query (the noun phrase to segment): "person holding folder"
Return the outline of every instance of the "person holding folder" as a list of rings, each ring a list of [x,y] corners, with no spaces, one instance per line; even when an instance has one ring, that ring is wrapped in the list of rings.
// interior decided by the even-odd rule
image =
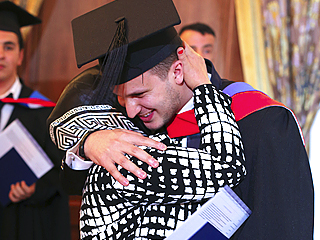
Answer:
[[[23,181],[12,184],[9,194],[10,203],[6,206],[0,205],[0,239],[13,240],[23,239],[28,240],[58,239],[65,240],[70,239],[70,228],[68,198],[60,186],[59,179],[59,168],[62,152],[57,149],[51,141],[46,126],[46,120],[53,108],[46,105],[54,105],[39,93],[26,86],[16,73],[23,60],[23,41],[20,30],[21,27],[40,23],[40,19],[30,14],[22,8],[9,1],[4,1],[0,3],[0,131],[2,131],[12,122],[17,118],[21,122],[46,153],[49,157],[55,166],[35,183],[29,186]],[[28,105],[31,98],[38,98],[38,107]]]

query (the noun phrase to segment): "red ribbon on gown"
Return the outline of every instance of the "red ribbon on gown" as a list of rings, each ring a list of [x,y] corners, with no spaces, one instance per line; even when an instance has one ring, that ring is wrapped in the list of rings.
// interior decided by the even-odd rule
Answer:
[[[232,96],[232,101],[231,108],[234,113],[236,121],[239,121],[252,113],[267,107],[276,106],[280,106],[285,107],[283,104],[272,99],[265,94],[259,91],[246,91],[244,92],[240,92]],[[168,135],[172,138],[188,136],[194,134],[199,133],[199,128],[194,113],[194,109],[193,109],[177,115],[167,127],[167,131]]]
[[[199,128],[195,117],[194,110],[194,109],[187,111],[180,114],[176,115],[172,122],[167,126],[167,132],[170,138],[182,137],[199,133]]]

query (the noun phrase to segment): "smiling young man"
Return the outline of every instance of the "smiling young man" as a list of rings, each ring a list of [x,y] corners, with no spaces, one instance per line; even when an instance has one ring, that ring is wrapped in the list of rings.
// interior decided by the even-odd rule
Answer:
[[[17,71],[23,60],[23,42],[19,27],[40,23],[41,20],[31,15],[23,9],[11,2],[3,0],[0,4],[0,132],[16,119],[20,121],[44,150],[55,165],[55,167],[48,172],[35,183],[28,186],[24,180],[12,183],[8,196],[11,202],[4,206],[0,205],[0,238],[9,240],[28,239],[26,240],[57,239],[62,239],[66,240],[70,239],[68,204],[68,199],[59,182],[59,164],[62,152],[58,150],[50,140],[46,127],[46,120],[53,108],[54,104],[50,102],[39,93],[26,86],[19,77]],[[28,100],[36,97],[38,100],[38,107],[29,108]],[[43,103],[50,104],[52,107],[44,107]],[[26,104],[17,103],[21,101]]]
[[[129,118],[139,117],[147,128],[152,131],[156,131],[169,123],[173,116],[180,111],[183,106],[191,99],[193,95],[192,91],[185,83],[183,79],[182,63],[178,61],[170,61],[172,64],[168,70],[168,73],[160,75],[156,73],[156,69],[152,69],[137,77],[123,84],[116,86],[114,91],[118,98],[119,103],[125,108]],[[171,58],[176,58],[175,53]],[[210,83],[209,78],[207,81]]]

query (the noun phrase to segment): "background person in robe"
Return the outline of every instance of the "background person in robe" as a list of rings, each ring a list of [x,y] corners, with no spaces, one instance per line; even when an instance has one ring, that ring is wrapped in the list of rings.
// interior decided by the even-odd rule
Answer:
[[[214,62],[214,52],[213,52],[216,35],[213,29],[207,25],[203,23],[192,23],[194,24],[187,25],[181,28],[179,32],[180,37],[197,53],[203,57],[211,61],[212,62]]]
[[[28,187],[24,181],[12,184],[9,196],[11,203],[5,207],[0,205],[0,239],[11,240],[32,240],[57,239],[66,240],[70,239],[68,197],[61,188],[59,181],[59,168],[62,152],[57,149],[51,141],[46,126],[46,119],[52,110],[52,107],[41,107],[36,109],[32,109],[18,104],[4,104],[1,100],[0,121],[0,132],[13,121],[18,118],[47,154],[56,166],[35,183]],[[31,15],[23,9],[8,1],[0,2],[0,100],[12,94],[13,99],[24,98],[28,98],[36,93],[31,89],[23,84],[22,80],[17,76],[17,68],[21,65],[23,58],[23,42],[20,31],[20,27],[40,23],[41,20]],[[42,97],[38,93],[36,97]]]

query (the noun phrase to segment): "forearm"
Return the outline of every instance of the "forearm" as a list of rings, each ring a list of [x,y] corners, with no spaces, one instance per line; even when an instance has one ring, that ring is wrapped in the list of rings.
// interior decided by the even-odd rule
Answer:
[[[120,195],[124,195],[129,202],[151,203],[172,203],[179,203],[189,201],[199,201],[213,197],[218,190],[225,185],[229,185],[233,186],[238,184],[244,177],[245,173],[245,168],[241,165],[235,165],[222,161],[220,157],[216,158],[205,152],[200,150],[170,146],[164,153],[154,149],[146,149],[146,151],[158,159],[160,166],[157,168],[148,167],[148,165],[134,158],[132,160],[141,168],[147,172],[147,178],[143,180],[136,178],[133,174],[118,166],[119,171],[130,180],[129,186],[125,187],[115,181],[109,180],[113,183],[113,187]]]
[[[214,86],[210,84],[205,85],[201,85],[194,89],[194,106],[196,119],[200,130],[201,138],[200,148],[213,156],[220,159],[221,164],[227,164],[236,169],[243,167],[243,172],[239,171],[240,175],[246,175],[245,164],[244,146],[237,122],[235,121],[235,117],[231,109],[231,99],[227,96],[216,90]],[[237,184],[238,178],[231,179],[230,177],[229,183]]]

